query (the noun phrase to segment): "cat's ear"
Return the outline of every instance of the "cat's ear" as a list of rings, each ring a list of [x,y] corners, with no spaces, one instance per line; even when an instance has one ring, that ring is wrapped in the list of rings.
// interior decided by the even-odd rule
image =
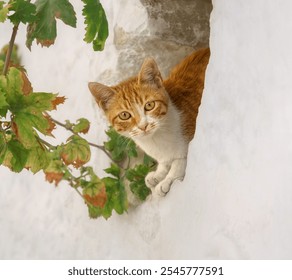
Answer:
[[[152,87],[161,88],[163,84],[162,83],[162,78],[160,72],[156,63],[154,59],[152,58],[146,58],[143,63],[140,71],[138,76],[138,80],[139,84],[143,85],[147,85]]]
[[[107,110],[107,105],[109,101],[113,96],[115,94],[113,90],[109,87],[99,83],[95,82],[89,82],[88,85],[90,91],[94,97],[98,105],[105,111]]]

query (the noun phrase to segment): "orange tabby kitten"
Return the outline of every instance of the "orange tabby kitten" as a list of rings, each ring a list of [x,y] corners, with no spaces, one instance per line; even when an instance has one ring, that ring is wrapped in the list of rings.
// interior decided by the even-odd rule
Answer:
[[[196,120],[204,86],[205,72],[209,59],[210,53],[209,49],[203,49],[193,53],[187,57],[173,69],[168,78],[163,81],[159,70],[155,61],[151,57],[145,60],[137,77],[133,77],[114,86],[109,87],[95,82],[89,83],[89,88],[97,103],[103,110],[110,124],[122,135],[130,138],[148,154],[156,160],[158,164],[156,171],[150,173],[145,177],[145,182],[148,187],[153,188],[160,195],[165,195],[170,189],[172,182],[177,179],[183,180],[187,161],[188,144],[192,139],[194,135],[196,126]]]

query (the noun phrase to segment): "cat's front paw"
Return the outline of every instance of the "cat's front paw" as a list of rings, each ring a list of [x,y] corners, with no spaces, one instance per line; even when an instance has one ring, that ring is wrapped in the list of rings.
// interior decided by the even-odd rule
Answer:
[[[164,196],[169,192],[172,184],[173,180],[170,179],[170,178],[166,178],[158,184],[156,186],[154,190],[155,194],[156,194],[163,197]]]
[[[156,172],[155,171],[148,173],[148,174],[145,178],[145,183],[147,187],[152,189],[153,188],[159,183],[159,179],[155,176],[156,174]]]

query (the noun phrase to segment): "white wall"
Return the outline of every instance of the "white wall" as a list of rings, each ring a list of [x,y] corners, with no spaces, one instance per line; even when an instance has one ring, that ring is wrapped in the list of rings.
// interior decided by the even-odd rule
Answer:
[[[219,259],[238,258],[243,259],[292,258],[292,221],[290,216],[292,212],[292,112],[291,108],[292,72],[292,19],[291,14],[292,2],[288,0],[241,0],[235,1],[213,0],[214,9],[211,16],[211,33],[210,44],[212,54],[206,77],[206,86],[198,121],[196,137],[190,148],[187,175],[183,183],[177,183],[166,197],[158,201],[150,201],[122,216],[114,215],[109,221],[88,219],[86,207],[78,196],[65,183],[56,188],[44,182],[42,174],[33,176],[28,173],[15,174],[0,166],[0,258],[57,258],[137,259]],[[56,46],[46,49],[34,46],[31,53],[22,49],[24,62],[36,90],[58,91],[68,97],[66,104],[55,115],[60,119],[86,117],[92,121],[93,130],[89,136],[90,141],[102,141],[101,131],[105,126],[96,110],[86,87],[87,81],[102,77],[105,81],[116,74],[118,51],[113,44],[113,36],[109,41],[105,52],[97,54],[82,42],[83,27],[80,23],[77,31],[60,25],[60,34],[67,34],[57,40]],[[133,33],[145,30],[147,18],[144,8],[139,4],[123,0],[119,6],[105,3],[112,27],[117,23]],[[0,44],[8,40],[9,26],[0,26]],[[106,160],[96,153],[92,161],[98,166],[103,166]],[[130,26],[126,19],[131,15],[134,7],[137,18]],[[122,7],[126,12],[121,19],[119,12]],[[22,45],[25,36],[19,36],[19,40]],[[64,132],[58,132],[59,137],[63,137]],[[134,23],[140,26],[135,30]]]

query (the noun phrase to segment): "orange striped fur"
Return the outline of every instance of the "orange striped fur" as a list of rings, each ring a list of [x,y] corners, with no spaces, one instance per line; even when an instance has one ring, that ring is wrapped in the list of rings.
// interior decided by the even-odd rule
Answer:
[[[147,101],[155,100],[156,104],[155,109],[146,113],[158,119],[166,115],[169,98],[182,115],[182,132],[188,142],[193,138],[195,130],[198,111],[204,86],[205,72],[209,59],[210,53],[209,49],[203,49],[193,53],[185,59],[172,70],[168,78],[162,82],[163,86],[159,87],[146,86],[139,81],[139,76],[130,78],[122,82],[115,86],[110,87],[97,83],[90,83],[90,89],[97,102],[104,111],[110,123],[116,130],[122,134],[132,129],[139,124],[141,118],[139,113],[133,104],[137,105],[143,109]],[[125,111],[129,112],[132,117],[128,120],[120,120],[119,114]],[[160,73],[156,73],[159,77],[162,81]]]

